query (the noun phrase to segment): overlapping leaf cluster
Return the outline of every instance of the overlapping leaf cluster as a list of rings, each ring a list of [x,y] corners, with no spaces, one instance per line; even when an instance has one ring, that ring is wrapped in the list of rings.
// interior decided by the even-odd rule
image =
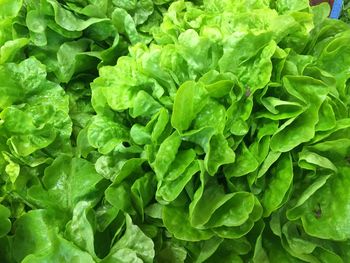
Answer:
[[[350,2],[348,0],[344,0],[346,1],[343,1],[343,5],[341,14],[340,19],[345,22],[349,23],[350,21]]]
[[[325,4],[310,8],[308,1],[280,0],[237,1],[231,0],[171,1],[2,1],[0,33],[0,147],[1,197],[0,214],[0,255],[7,262],[330,262],[346,262],[350,260],[349,158],[350,154],[349,78],[350,74],[350,29],[347,23],[326,18],[330,8]]]

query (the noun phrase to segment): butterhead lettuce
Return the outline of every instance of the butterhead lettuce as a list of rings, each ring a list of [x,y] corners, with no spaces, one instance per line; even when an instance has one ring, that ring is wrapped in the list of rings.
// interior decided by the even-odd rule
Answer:
[[[326,3],[310,8],[309,1],[283,0],[234,1],[228,0],[171,1],[167,0],[118,1],[72,0],[67,1],[45,0],[0,1],[0,257],[3,262],[99,262],[103,263],[122,262],[198,262],[350,262],[349,158],[350,150],[349,80],[350,76],[350,28],[347,22],[328,19],[329,7]]]

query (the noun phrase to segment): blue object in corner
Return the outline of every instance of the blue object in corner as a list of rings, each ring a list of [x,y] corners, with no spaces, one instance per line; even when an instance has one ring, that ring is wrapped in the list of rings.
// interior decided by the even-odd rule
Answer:
[[[343,2],[342,0],[334,0],[333,6],[330,14],[330,18],[337,19],[338,19],[341,13]]]

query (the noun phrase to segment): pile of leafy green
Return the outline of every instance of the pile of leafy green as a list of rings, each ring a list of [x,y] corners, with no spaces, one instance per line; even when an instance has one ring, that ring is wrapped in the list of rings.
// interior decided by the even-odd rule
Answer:
[[[0,0],[0,262],[37,262],[126,263],[177,262],[288,262],[337,263],[350,262],[350,25],[342,21],[328,19],[329,7],[326,3],[311,8],[308,0],[201,0],[195,1],[139,0]]]

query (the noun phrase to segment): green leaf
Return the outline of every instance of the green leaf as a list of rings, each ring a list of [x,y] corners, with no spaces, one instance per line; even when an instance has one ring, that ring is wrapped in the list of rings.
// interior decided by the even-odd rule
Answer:
[[[192,122],[195,118],[198,113],[202,110],[206,103],[207,93],[204,87],[201,83],[197,83],[190,81],[182,84],[178,91],[177,91],[173,107],[173,113],[171,119],[172,126],[180,132],[185,131],[183,130],[188,130]]]
[[[152,165],[156,174],[157,178],[161,179],[162,178],[163,178],[165,174],[168,170],[171,164],[175,159],[179,148],[181,143],[181,139],[178,133],[179,132],[174,132],[174,133],[164,140],[160,146],[155,159]]]
[[[264,208],[264,216],[267,216],[284,204],[283,202],[292,184],[293,178],[293,167],[291,157],[287,155],[283,155],[279,160],[277,164],[276,169],[273,174],[274,174],[272,178],[268,178],[267,187],[263,194],[262,200],[262,204]]]
[[[107,257],[102,260],[102,262],[116,262],[112,260],[118,259],[121,260],[123,259],[118,256],[124,255],[128,255],[126,253],[131,251],[131,256],[127,256],[125,260],[119,262],[144,262],[148,263],[152,262],[155,255],[153,241],[142,232],[138,226],[134,225],[129,215],[126,215],[126,230],[123,236],[114,245],[111,249],[110,253]],[[134,261],[130,261],[132,257]]]
[[[227,141],[222,134],[218,134],[211,137],[209,149],[205,157],[204,163],[207,170],[210,175],[214,175],[217,171],[221,165],[229,164],[234,162],[235,160],[235,155],[234,151],[230,148]]]
[[[348,195],[347,187],[350,183],[347,175],[350,170],[349,167],[343,166],[338,168],[338,172],[329,178],[326,183],[313,194],[298,210],[298,217],[301,217],[304,229],[309,235],[325,239],[344,240],[349,238],[348,223],[349,210],[346,207],[345,203],[347,202]],[[337,228],[332,228],[333,224],[337,225]],[[324,199],[324,196],[327,196],[331,198]],[[335,201],[333,197],[337,197]]]
[[[106,19],[94,18],[90,18],[86,20],[79,19],[78,17],[74,16],[74,14],[68,10],[64,8],[57,2],[53,0],[48,0],[47,2],[51,5],[54,11],[55,18],[55,22],[60,26],[65,29],[71,31],[80,31],[95,23],[97,23],[105,20]]]
[[[187,256],[187,251],[182,247],[175,244],[169,242],[170,244],[166,247],[160,251],[160,252],[156,257],[156,262],[161,262],[166,261],[172,263],[177,263],[184,262]]]
[[[323,82],[307,77],[286,77],[284,80],[284,84],[287,90],[291,95],[305,104],[308,108],[304,112],[297,117],[289,120],[279,127],[277,131],[273,136],[271,140],[271,150],[285,152],[290,150],[304,142],[310,141],[315,136],[315,127],[318,121],[318,112],[322,103],[325,99],[328,92],[328,87]]]
[[[119,143],[127,141],[129,137],[127,129],[124,125],[114,122],[105,117],[97,115],[93,117],[91,124],[89,126],[87,133],[87,139],[90,145],[94,147],[99,149],[102,154],[106,154],[112,151]]]
[[[5,235],[10,231],[11,227],[11,221],[9,220],[10,214],[10,212],[8,208],[0,204],[0,237],[2,237]]]
[[[150,173],[136,180],[135,181],[131,187],[131,191],[133,200],[136,208],[141,216],[144,216],[144,209],[150,202],[153,198],[154,196],[154,191],[156,188],[156,181],[153,174]]]
[[[40,186],[34,186],[29,189],[29,195],[31,199],[35,200],[40,206],[51,209],[57,207],[63,209],[68,209],[72,211],[75,206],[78,202],[83,200],[92,201],[98,199],[99,194],[98,189],[98,183],[103,179],[95,170],[93,164],[85,160],[79,158],[75,158],[65,155],[61,155],[48,167],[45,170],[43,181],[44,188]]]
[[[70,242],[66,240],[59,236],[58,236],[54,240],[53,248],[49,251],[46,251],[42,253],[28,256],[24,258],[22,262],[27,263],[34,262],[38,262],[42,263],[49,262],[58,263],[64,260],[75,261],[73,262],[81,263],[85,262],[89,263],[93,263],[95,262],[89,254],[85,252],[80,250],[76,247]]]
[[[12,241],[13,246],[17,248],[15,253],[12,255],[17,262],[21,262],[27,255],[36,253],[40,253],[44,252],[49,249],[52,245],[52,241],[49,235],[50,229],[47,224],[44,210],[36,210],[28,213],[22,216],[16,223],[16,231]],[[27,238],[31,240],[31,242],[26,242]]]
[[[258,167],[259,164],[251,152],[247,148],[244,143],[243,143],[241,147],[241,150],[234,163],[229,165],[225,167],[224,171],[227,178],[236,177],[242,176],[255,171]]]
[[[181,240],[192,241],[197,241],[210,239],[214,235],[211,230],[199,229],[192,227],[187,214],[183,207],[179,207],[165,206],[163,207],[162,218],[165,226],[170,233],[176,238]]]
[[[123,184],[116,185],[112,185],[106,189],[105,194],[105,196],[106,200],[116,208],[130,214],[135,214],[134,210],[130,196],[131,196],[129,188],[127,184],[123,182]]]
[[[160,181],[158,184],[158,187],[156,195],[158,201],[160,202],[164,201],[166,202],[170,202],[176,199],[184,189],[189,182],[199,170],[200,169],[198,163],[199,162],[193,161],[181,174],[172,180],[169,179],[171,178],[166,177],[164,181]],[[173,175],[174,170],[170,170],[169,174]]]
[[[80,201],[75,207],[73,211],[73,215],[72,220],[67,223],[66,228],[65,235],[69,240],[73,241],[75,245],[79,247],[81,250],[86,251],[92,256],[96,255],[95,254],[94,247],[94,230],[91,223],[90,223],[88,214],[91,209],[91,203],[84,201]]]
[[[29,40],[25,38],[19,38],[17,39],[8,41],[3,45],[0,48],[0,64],[2,64],[6,62],[11,62],[16,59],[16,55],[19,55],[19,51],[21,51],[23,47],[25,47],[29,42]]]

